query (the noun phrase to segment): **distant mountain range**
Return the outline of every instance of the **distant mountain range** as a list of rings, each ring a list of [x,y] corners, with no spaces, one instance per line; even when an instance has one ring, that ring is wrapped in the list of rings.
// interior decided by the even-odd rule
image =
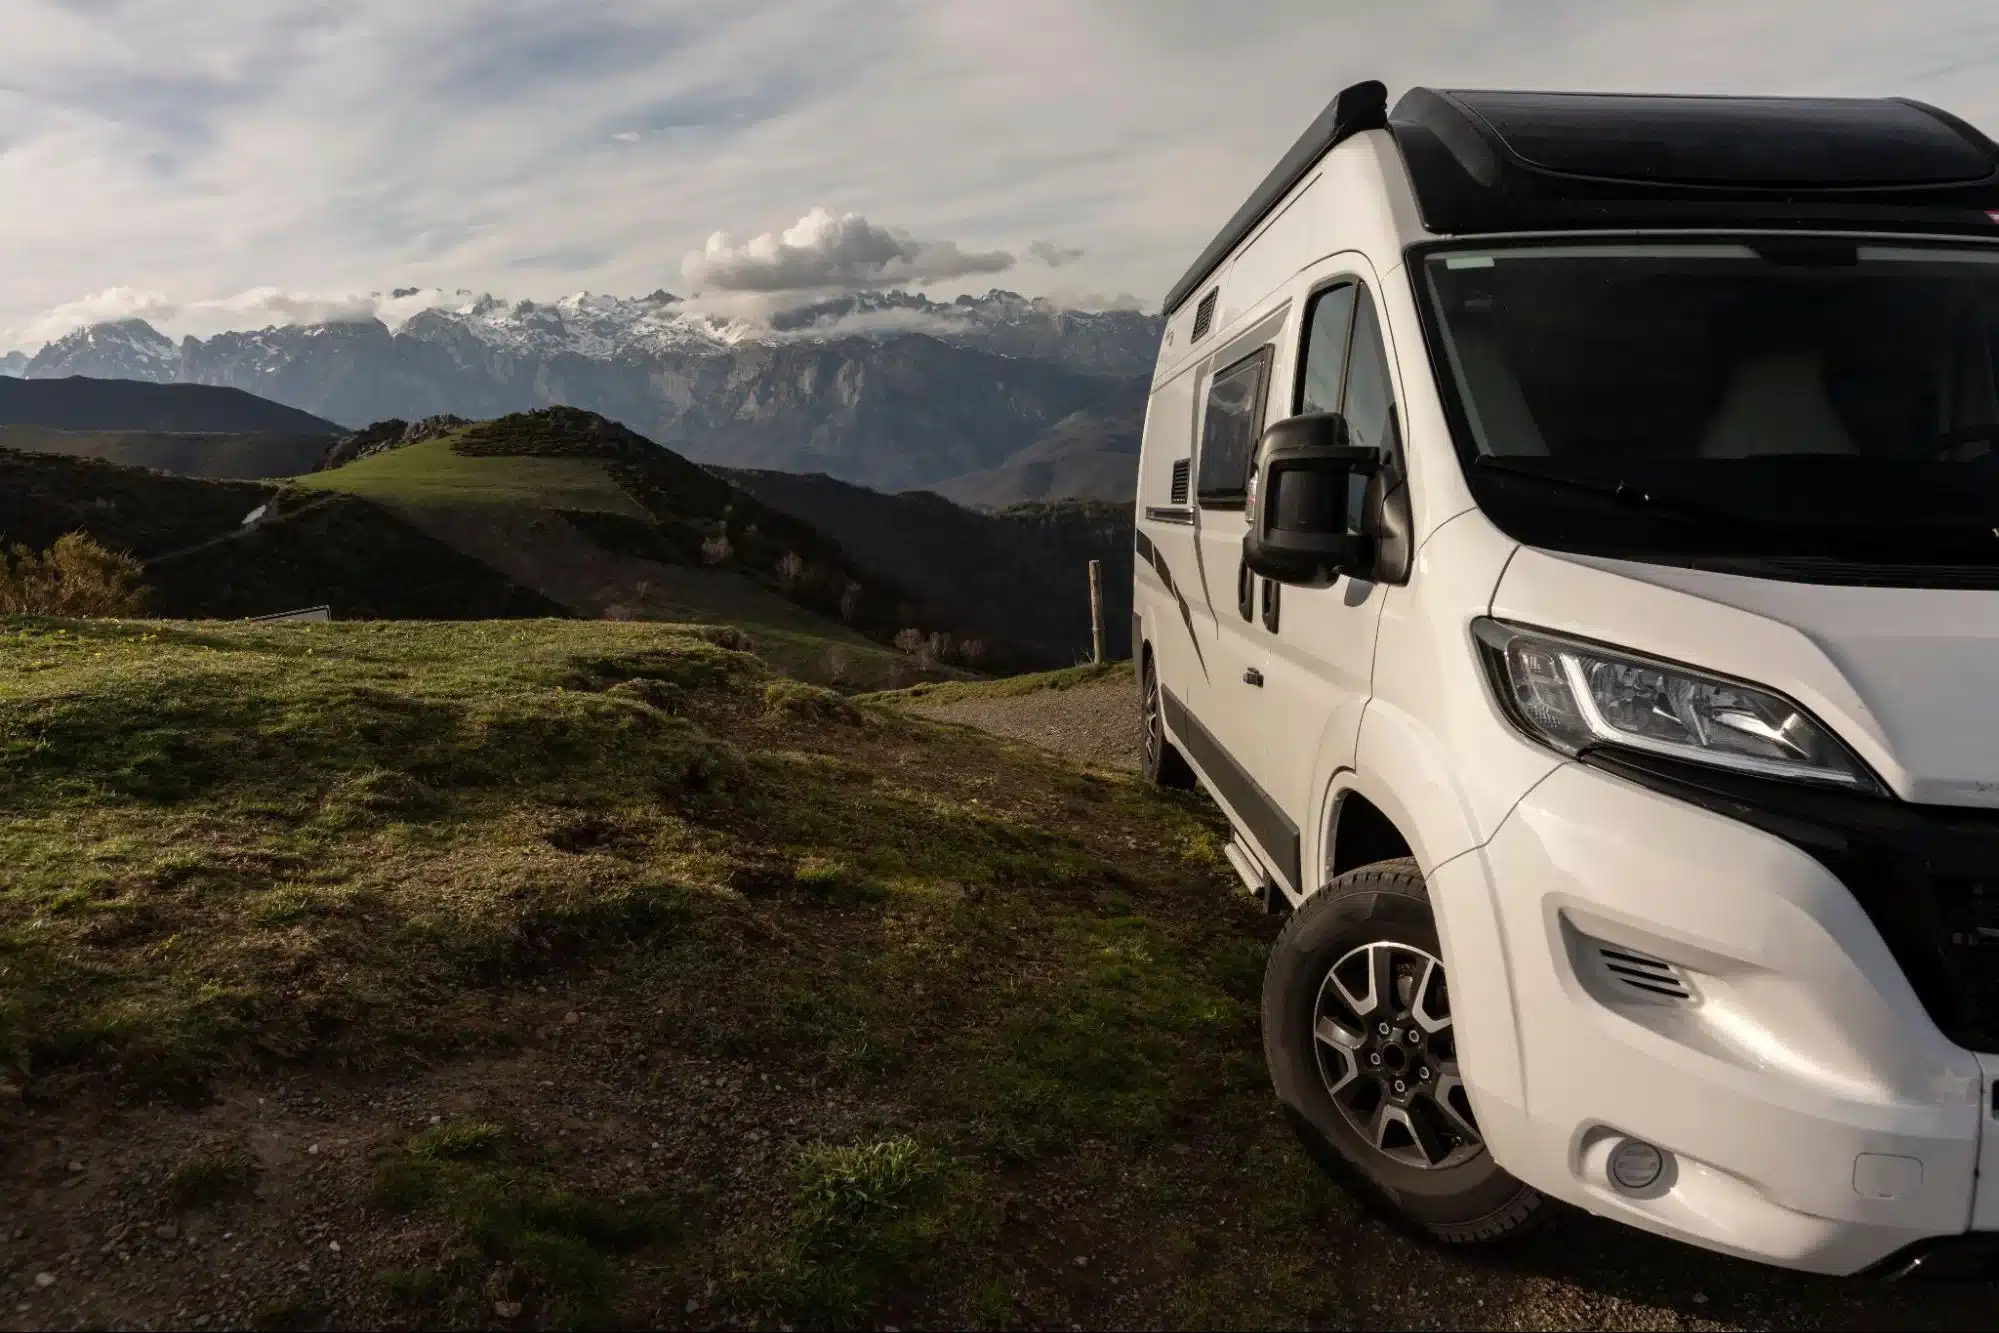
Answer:
[[[278,327],[174,341],[139,319],[79,328],[10,368],[30,380],[78,376],[234,387],[348,426],[447,413],[481,419],[555,404],[600,412],[701,463],[827,475],[885,491],[933,488],[983,506],[1065,496],[1129,494],[1143,394],[1163,326],[1157,316],[1129,311],[1079,311],[997,290],[944,303],[902,292],[861,293],[791,309],[760,323],[695,313],[670,292],[623,298],[582,294],[547,304],[466,294],[463,304],[424,311],[394,331],[378,320]]]
[[[1145,399],[1142,383],[1134,387],[1129,399],[1074,413],[1060,421],[1042,438],[1009,456],[999,467],[963,475],[928,488],[964,506],[994,510],[1018,504],[1056,500],[1089,500],[1133,504]]]

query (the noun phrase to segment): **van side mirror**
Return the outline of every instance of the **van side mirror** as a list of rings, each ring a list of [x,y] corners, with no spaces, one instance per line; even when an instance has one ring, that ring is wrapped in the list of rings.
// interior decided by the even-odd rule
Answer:
[[[1369,478],[1382,466],[1378,449],[1351,445],[1346,419],[1332,412],[1294,416],[1271,424],[1260,439],[1250,477],[1243,559],[1248,569],[1272,582],[1322,587],[1341,575],[1369,567],[1374,543],[1358,529],[1359,501]]]

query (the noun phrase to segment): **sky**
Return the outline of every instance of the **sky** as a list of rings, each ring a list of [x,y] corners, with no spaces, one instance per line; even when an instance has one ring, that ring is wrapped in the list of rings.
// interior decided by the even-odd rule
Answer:
[[[1334,92],[1364,78],[1427,86],[1914,96],[1950,109],[1999,138],[1999,3],[1965,0],[1042,0],[0,0],[0,350],[33,348],[85,322],[138,315],[173,335],[384,312],[395,288],[463,290],[544,301],[581,290],[636,296],[660,289],[722,302],[885,285],[910,285],[938,298],[998,286],[1079,306],[1156,306],[1166,289]]]

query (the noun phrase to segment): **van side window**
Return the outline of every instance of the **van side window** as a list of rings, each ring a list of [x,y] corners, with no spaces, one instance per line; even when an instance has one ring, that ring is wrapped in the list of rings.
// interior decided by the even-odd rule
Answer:
[[[1380,448],[1393,454],[1399,443],[1394,437],[1393,392],[1384,342],[1372,300],[1360,299],[1357,307],[1354,335],[1343,408],[1353,445]]]
[[[1307,315],[1305,339],[1295,407],[1297,414],[1338,412],[1355,302],[1355,285],[1344,283],[1316,294]]]
[[[1198,500],[1205,508],[1240,508],[1245,501],[1247,474],[1262,423],[1268,368],[1272,349],[1268,345],[1216,374],[1211,382],[1203,422],[1198,463]]]

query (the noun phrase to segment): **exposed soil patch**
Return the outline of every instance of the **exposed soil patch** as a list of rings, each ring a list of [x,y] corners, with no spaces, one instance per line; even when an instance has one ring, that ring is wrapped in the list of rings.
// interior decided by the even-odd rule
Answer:
[[[1079,761],[1135,771],[1139,766],[1142,741],[1142,719],[1137,688],[1128,676],[1115,675],[1065,688],[1010,695],[972,695],[937,704],[919,701],[907,705],[909,712],[938,720],[974,727],[1011,740],[1024,741]]]

